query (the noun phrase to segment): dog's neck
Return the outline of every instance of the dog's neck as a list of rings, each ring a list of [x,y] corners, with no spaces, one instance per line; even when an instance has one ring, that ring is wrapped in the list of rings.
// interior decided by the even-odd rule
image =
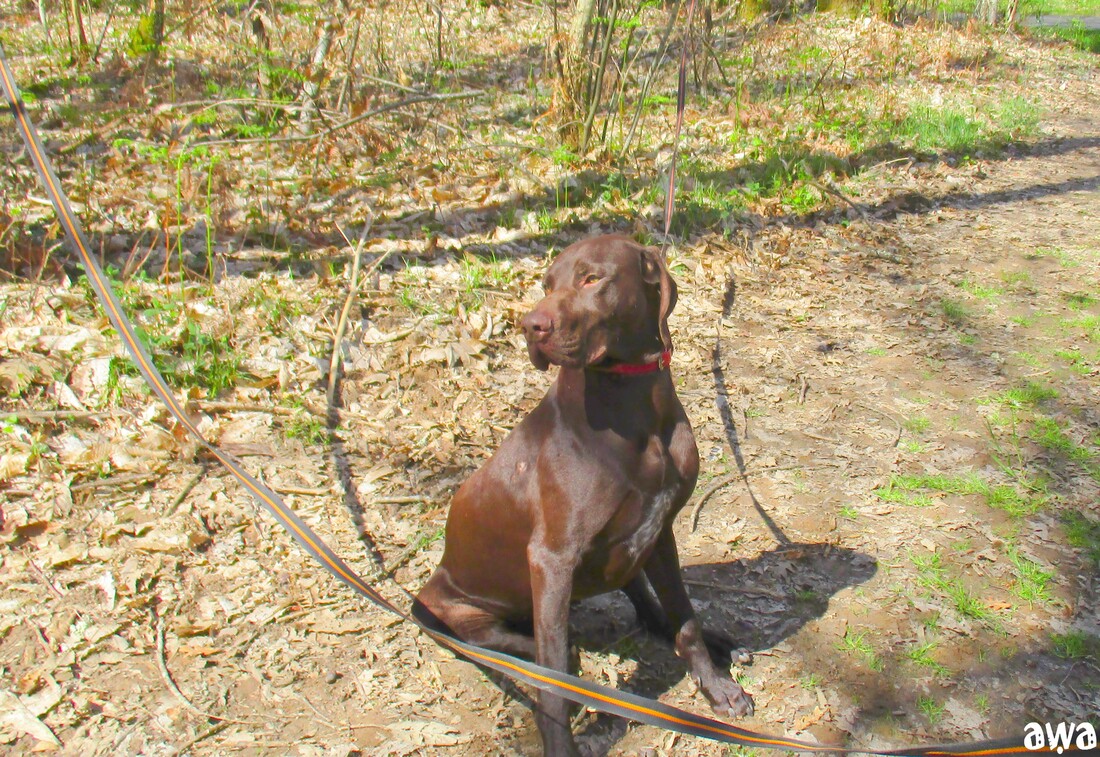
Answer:
[[[626,376],[639,376],[661,371],[669,368],[671,364],[672,354],[671,348],[663,351],[653,359],[645,360],[638,362],[628,362],[612,361],[589,367],[588,370]]]
[[[553,391],[560,396],[572,395],[575,399],[562,405],[579,411],[571,422],[596,430],[614,429],[626,436],[652,432],[661,427],[674,414],[675,390],[669,367],[671,354],[663,351],[653,355],[646,355],[638,362],[609,362],[583,368],[560,368]],[[614,365],[629,366],[626,370],[611,370]]]

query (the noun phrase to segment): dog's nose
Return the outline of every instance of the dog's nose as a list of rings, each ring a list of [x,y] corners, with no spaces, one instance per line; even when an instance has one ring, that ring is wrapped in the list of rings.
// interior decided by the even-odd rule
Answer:
[[[535,309],[526,315],[522,322],[522,326],[528,339],[532,341],[541,341],[547,338],[554,330],[554,325],[553,320],[550,315],[538,309]]]

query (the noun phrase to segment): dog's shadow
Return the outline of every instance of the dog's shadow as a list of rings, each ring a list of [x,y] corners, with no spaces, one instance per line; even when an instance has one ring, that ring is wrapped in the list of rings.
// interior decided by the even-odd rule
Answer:
[[[866,554],[829,544],[785,543],[752,559],[690,565],[683,569],[685,583],[704,628],[725,633],[735,641],[741,651],[752,653],[772,648],[827,611],[830,598],[840,590],[867,582],[877,571],[877,562]],[[586,655],[581,675],[611,683],[617,687],[655,700],[682,681],[688,670],[668,644],[641,631],[631,604],[620,591],[576,603],[571,610],[571,639]],[[622,719],[601,714],[587,719],[577,731],[578,741],[588,755],[602,755],[626,734],[627,724]],[[609,670],[622,667],[623,661],[634,670],[615,682]],[[691,708],[707,715],[709,708],[700,693],[700,708]]]

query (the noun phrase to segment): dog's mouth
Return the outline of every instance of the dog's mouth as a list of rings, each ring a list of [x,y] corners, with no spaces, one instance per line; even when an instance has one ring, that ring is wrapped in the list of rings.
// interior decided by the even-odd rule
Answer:
[[[597,364],[606,357],[607,349],[605,345],[600,344],[586,350],[579,342],[566,345],[556,342],[552,339],[537,341],[529,339],[527,345],[529,358],[533,366],[540,371],[548,370],[550,364],[565,368],[582,369]]]

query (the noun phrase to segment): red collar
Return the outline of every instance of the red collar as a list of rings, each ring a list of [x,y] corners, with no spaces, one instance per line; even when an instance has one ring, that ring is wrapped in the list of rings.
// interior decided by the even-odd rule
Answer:
[[[605,367],[599,366],[594,368],[601,371],[621,375],[632,376],[643,375],[659,371],[668,368],[671,363],[672,350],[664,350],[657,360],[646,363],[639,363],[635,364],[625,363],[618,363]]]

